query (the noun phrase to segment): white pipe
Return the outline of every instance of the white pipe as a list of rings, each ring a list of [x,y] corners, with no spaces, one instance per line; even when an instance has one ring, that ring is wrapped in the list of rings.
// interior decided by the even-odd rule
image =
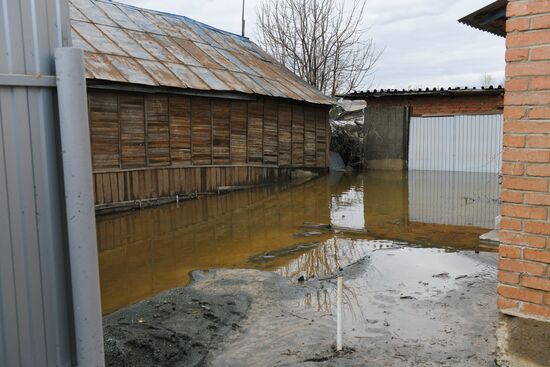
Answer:
[[[343,276],[344,275],[340,274],[337,279],[337,331],[336,350],[341,352],[342,348],[342,300],[343,280]]]
[[[84,74],[83,51],[78,48],[56,48],[55,54],[62,160],[65,194],[66,215],[72,290],[77,366],[82,367],[104,367],[104,357],[97,246],[92,178],[91,155],[88,116],[86,85]]]

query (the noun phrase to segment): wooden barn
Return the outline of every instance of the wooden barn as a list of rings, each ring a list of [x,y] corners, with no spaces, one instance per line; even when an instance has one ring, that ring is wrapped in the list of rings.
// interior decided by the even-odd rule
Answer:
[[[274,180],[288,179],[291,170],[299,168],[322,172],[327,170],[329,138],[328,111],[333,101],[289,71],[247,38],[223,31],[182,16],[143,9],[111,1],[93,0],[70,0],[71,22],[73,45],[84,49],[88,97],[89,115],[96,207],[123,205],[151,199],[172,198],[177,195],[216,191],[220,187],[258,184]]]

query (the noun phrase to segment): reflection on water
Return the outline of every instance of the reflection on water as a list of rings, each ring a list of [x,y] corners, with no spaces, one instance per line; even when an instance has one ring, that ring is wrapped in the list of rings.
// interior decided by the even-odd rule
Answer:
[[[477,227],[453,226],[445,221],[431,220],[425,209],[415,204],[429,199],[435,209],[444,212],[445,205],[457,205],[456,200],[465,202],[463,190],[446,190],[444,184],[431,199],[424,191],[415,189],[405,172],[369,172],[356,175],[330,175],[293,187],[273,186],[231,193],[223,196],[208,196],[183,203],[119,215],[97,217],[97,226],[103,310],[107,313],[167,289],[187,284],[189,280],[189,272],[195,269],[252,267],[267,270],[275,270],[289,277],[301,275],[308,277],[329,273],[382,248],[402,243],[425,246],[465,248],[475,248],[478,244],[478,236],[486,230]],[[311,236],[301,236],[303,222],[328,223],[348,227],[368,229],[368,235],[325,232]],[[466,219],[456,223],[481,225],[488,223],[467,217],[477,210],[452,211]],[[474,200],[476,207],[484,211],[488,205],[486,217],[495,216],[497,208]],[[250,261],[255,255],[276,252],[276,257],[266,256],[269,261]],[[476,195],[470,190],[467,194],[470,198],[486,197]],[[417,194],[426,199],[415,200]],[[418,222],[426,217],[426,223]],[[298,249],[294,249],[300,244],[305,245]]]
[[[366,269],[355,277],[346,277],[343,292],[344,314],[344,328],[348,337],[387,337],[394,335],[407,339],[428,339],[443,332],[447,321],[426,313],[426,309],[411,307],[408,302],[418,303],[429,300],[435,300],[443,294],[459,287],[461,277],[495,277],[495,267],[476,257],[469,256],[463,252],[451,252],[440,249],[403,247],[398,249],[390,249],[372,253],[367,265],[361,268]],[[304,307],[313,308],[325,314],[335,314],[336,288],[323,288],[307,294],[302,302]]]
[[[499,184],[497,174],[488,173],[452,172],[430,171],[411,171],[408,176],[409,198],[409,220],[415,222],[468,226],[473,226],[485,228],[493,228],[499,207]]]

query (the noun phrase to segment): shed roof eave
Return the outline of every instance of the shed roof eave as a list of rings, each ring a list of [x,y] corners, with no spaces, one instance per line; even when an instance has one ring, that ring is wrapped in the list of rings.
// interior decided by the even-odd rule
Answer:
[[[252,101],[257,100],[258,97],[271,98],[314,105],[330,107],[333,104],[323,103],[317,103],[303,100],[299,101],[291,98],[285,97],[270,96],[256,93],[247,93],[234,91],[201,90],[197,89],[159,86],[131,83],[125,83],[116,81],[92,79],[86,79],[86,84],[87,88],[96,90],[115,91],[133,93],[158,94],[167,94],[200,97]]]
[[[351,100],[357,100],[371,98],[398,97],[427,96],[442,96],[475,95],[499,95],[504,93],[504,89],[500,86],[495,87],[491,86],[492,87],[472,88],[466,88],[462,89],[458,88],[440,89],[416,90],[394,90],[390,89],[386,90],[360,91],[347,94],[339,97]]]
[[[502,37],[506,37],[506,29],[505,25],[506,21],[506,10],[507,0],[498,0],[472,13],[467,15],[460,19],[458,21],[471,27]]]

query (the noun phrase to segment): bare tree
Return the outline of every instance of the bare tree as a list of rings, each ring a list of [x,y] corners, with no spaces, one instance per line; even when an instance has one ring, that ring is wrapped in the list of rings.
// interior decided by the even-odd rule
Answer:
[[[482,86],[485,87],[489,87],[493,85],[495,81],[495,79],[491,74],[485,73],[481,76],[480,81]]]
[[[361,25],[365,12],[366,0],[354,0],[348,7],[343,0],[263,0],[258,9],[259,44],[280,62],[302,78],[326,94],[333,96],[350,92],[363,84],[372,72],[374,66],[380,55],[371,39],[366,37],[366,30]]]

